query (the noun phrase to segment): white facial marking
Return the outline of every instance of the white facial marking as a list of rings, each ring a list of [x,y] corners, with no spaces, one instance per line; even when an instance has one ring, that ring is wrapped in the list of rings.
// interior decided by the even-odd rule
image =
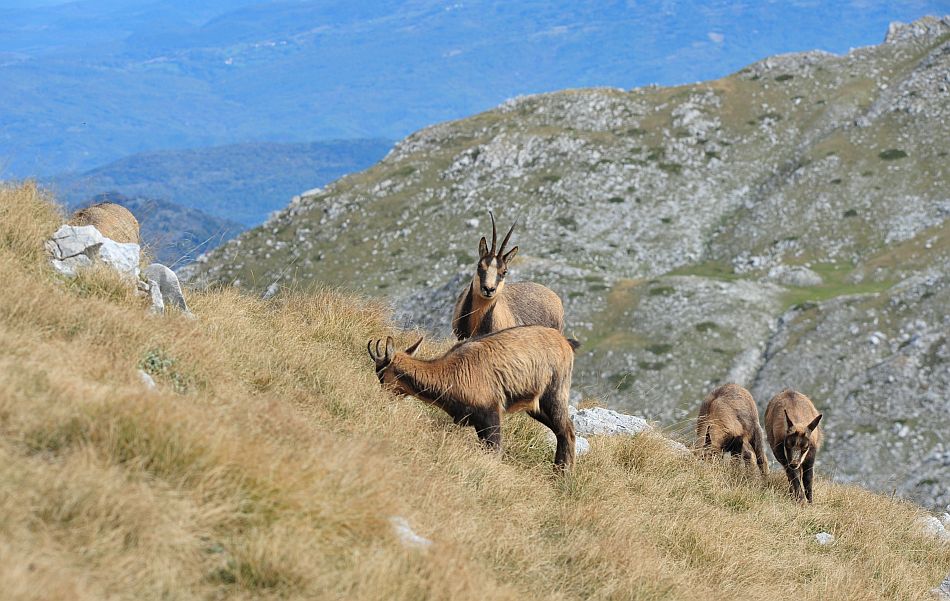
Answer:
[[[489,264],[484,279],[484,285],[490,288],[497,287],[497,258],[493,258]]]

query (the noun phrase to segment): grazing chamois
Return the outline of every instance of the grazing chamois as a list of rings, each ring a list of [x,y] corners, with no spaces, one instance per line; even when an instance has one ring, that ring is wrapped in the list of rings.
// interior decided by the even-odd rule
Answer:
[[[763,476],[768,476],[768,463],[764,449],[764,437],[759,424],[759,414],[752,395],[744,388],[736,384],[726,384],[717,388],[707,395],[701,405],[696,427],[697,443],[703,457],[718,456],[728,452],[734,457],[740,457],[750,466],[754,458]]]
[[[459,340],[521,325],[542,325],[562,331],[564,323],[562,302],[555,292],[542,285],[531,282],[505,283],[509,263],[518,252],[519,247],[515,246],[506,252],[505,248],[515,227],[513,223],[496,253],[497,232],[493,215],[490,211],[492,225],[492,242],[490,250],[484,236],[479,242],[479,259],[476,271],[471,282],[461,293],[456,301],[452,323],[453,331]]]
[[[428,360],[413,358],[423,339],[402,351],[394,351],[392,337],[386,337],[384,351],[380,350],[381,340],[376,341],[375,352],[371,340],[366,347],[376,366],[376,374],[383,386],[397,394],[411,395],[442,409],[459,425],[473,425],[479,438],[499,454],[502,449],[501,422],[502,414],[523,411],[550,429],[556,436],[555,466],[565,471],[571,469],[575,454],[575,431],[567,410],[576,341],[567,339],[557,330],[540,326],[519,326],[460,342],[439,358]]]
[[[765,411],[765,424],[768,441],[775,457],[784,468],[790,484],[790,492],[797,501],[811,503],[813,499],[812,489],[813,471],[816,456],[822,442],[822,432],[817,428],[822,417],[808,397],[796,391],[786,389],[771,399]]]
[[[123,206],[113,203],[99,203],[79,210],[72,214],[67,224],[73,226],[83,226],[92,225],[105,237],[119,243],[140,243],[140,232],[139,223],[131,212]]]

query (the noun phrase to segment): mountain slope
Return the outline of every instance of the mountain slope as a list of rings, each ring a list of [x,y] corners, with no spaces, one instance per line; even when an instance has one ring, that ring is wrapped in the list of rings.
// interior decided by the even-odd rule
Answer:
[[[520,255],[513,277],[546,283],[564,298],[569,332],[586,342],[575,373],[576,386],[612,406],[636,410],[671,426],[683,425],[711,386],[728,379],[753,387],[760,404],[787,385],[811,394],[828,415],[829,445],[821,466],[829,473],[907,495],[930,506],[950,503],[946,488],[934,485],[950,478],[950,459],[941,433],[950,430],[945,373],[947,369],[948,255],[950,101],[945,75],[950,69],[950,18],[929,18],[889,31],[887,42],[839,56],[818,52],[771,57],[721,80],[672,88],[574,90],[515,99],[490,112],[424,129],[401,142],[382,163],[295,202],[274,219],[206,257],[195,273],[198,281],[234,282],[256,288],[293,280],[330,283],[389,298],[408,320],[447,333],[453,299],[473,269],[478,237],[487,231],[486,209],[493,208],[503,224],[518,218]],[[822,342],[839,341],[829,352],[819,352],[811,338],[788,331],[829,312],[839,338],[821,334]],[[865,385],[883,362],[900,358],[920,384]],[[929,405],[918,398],[919,388],[930,386],[935,400]],[[809,365],[808,377],[779,364]],[[875,410],[848,411],[848,399]],[[856,295],[861,309],[841,300]]]
[[[337,293],[284,291],[269,302],[227,287],[188,296],[195,318],[147,316],[147,300],[133,295],[130,285],[109,272],[93,271],[65,283],[47,266],[41,243],[62,219],[33,186],[0,188],[0,447],[0,587],[6,599],[431,599],[651,599],[660,600],[818,598],[834,601],[866,599],[924,599],[948,572],[950,546],[920,532],[921,509],[900,500],[817,478],[815,506],[802,507],[789,500],[783,473],[765,480],[674,453],[655,436],[596,437],[570,477],[554,478],[541,426],[520,414],[505,421],[505,455],[486,454],[473,432],[411,398],[395,398],[381,390],[365,351],[366,338],[393,334],[405,345],[418,333],[393,329],[379,304]],[[823,530],[837,537],[833,545],[821,546],[814,537]],[[437,353],[440,343],[424,345],[422,353]],[[404,536],[406,527],[431,542]],[[139,370],[149,373],[155,386],[144,383]]]
[[[71,206],[86,202],[94,195],[115,191],[125,195],[164,199],[183,206],[201,210],[218,218],[236,221],[247,227],[261,223],[269,213],[284,206],[291,197],[304,189],[320,186],[346,174],[364,169],[383,157],[392,145],[391,141],[376,139],[356,139],[293,144],[287,143],[250,143],[184,150],[169,150],[133,155],[83,173],[63,175],[44,181],[62,201]]]

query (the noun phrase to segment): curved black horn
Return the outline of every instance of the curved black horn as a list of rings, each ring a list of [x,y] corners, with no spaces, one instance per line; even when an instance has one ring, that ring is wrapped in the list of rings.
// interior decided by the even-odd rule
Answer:
[[[383,354],[380,350],[381,339],[377,339],[377,341],[375,347],[376,352],[376,356],[380,358],[380,359],[383,358]]]
[[[518,220],[516,219],[506,235],[504,239],[498,252],[498,255],[503,255],[505,251],[505,248],[516,225]]]
[[[374,362],[376,358],[373,352],[372,347],[372,341],[370,338],[367,343],[367,347],[368,353],[374,360]]]
[[[492,240],[490,254],[493,255],[495,254],[497,237],[496,228],[494,217],[492,211],[489,212],[491,218],[492,226]]]

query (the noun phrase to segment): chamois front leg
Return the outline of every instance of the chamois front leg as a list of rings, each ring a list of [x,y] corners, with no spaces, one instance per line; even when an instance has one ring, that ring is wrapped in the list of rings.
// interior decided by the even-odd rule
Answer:
[[[802,477],[804,489],[804,493],[808,503],[813,503],[813,486],[814,464],[813,452],[811,457],[808,457],[802,466]]]
[[[785,465],[786,474],[790,484],[790,494],[797,502],[805,502],[805,496],[802,487],[802,475],[801,468],[795,469]]]

